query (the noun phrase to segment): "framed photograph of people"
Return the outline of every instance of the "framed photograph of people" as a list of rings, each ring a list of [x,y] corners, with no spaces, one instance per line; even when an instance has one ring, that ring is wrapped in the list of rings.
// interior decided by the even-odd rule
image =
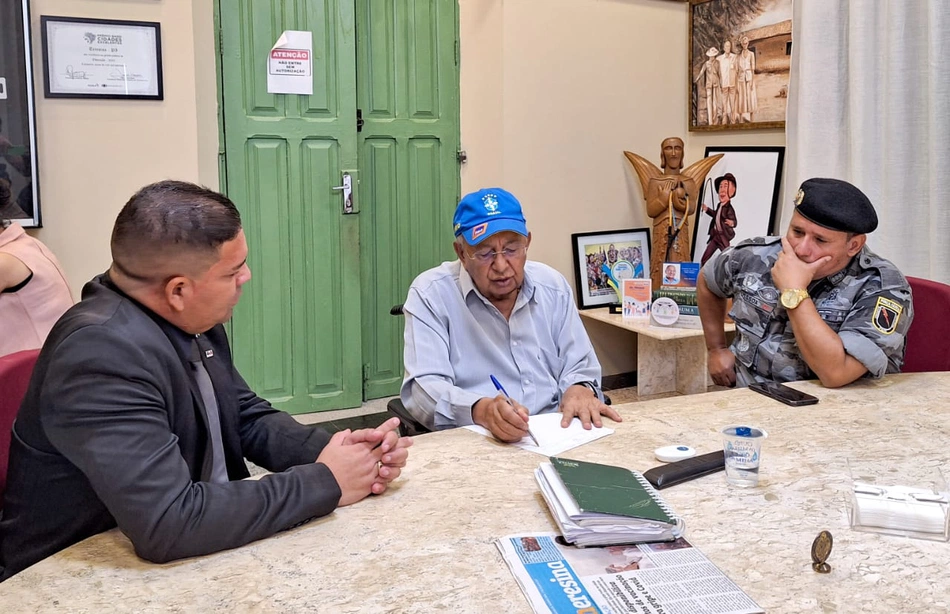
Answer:
[[[711,131],[784,127],[790,69],[792,34],[792,0],[690,0],[689,15],[689,110],[688,125],[690,131]]]
[[[650,248],[650,236],[648,228],[572,233],[573,256],[577,301],[580,309],[585,309],[619,304],[624,278],[645,278],[649,276]]]
[[[46,98],[95,98],[163,100],[163,84],[160,23],[50,16],[43,15],[41,19],[44,68],[44,89]]]
[[[711,147],[706,147],[705,156],[725,154],[712,168],[702,186],[695,216],[692,259],[702,265],[714,254],[745,239],[770,234],[776,221],[777,208],[784,158],[784,147]]]
[[[0,220],[12,220],[25,227],[39,227],[41,223],[40,206],[37,176],[36,121],[34,101],[30,22],[28,0],[17,0],[3,3],[0,9],[0,91]]]

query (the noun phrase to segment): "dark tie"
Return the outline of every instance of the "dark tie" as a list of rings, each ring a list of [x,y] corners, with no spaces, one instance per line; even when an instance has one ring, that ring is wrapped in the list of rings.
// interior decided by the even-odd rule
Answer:
[[[202,362],[201,356],[204,352],[209,359],[213,357],[213,351],[207,343],[200,343],[196,337],[190,360],[203,403],[211,444],[211,465],[208,471],[207,460],[202,471],[202,479],[209,482],[224,483],[229,481],[223,445],[219,409],[211,380],[207,370]],[[202,350],[201,346],[207,348]]]

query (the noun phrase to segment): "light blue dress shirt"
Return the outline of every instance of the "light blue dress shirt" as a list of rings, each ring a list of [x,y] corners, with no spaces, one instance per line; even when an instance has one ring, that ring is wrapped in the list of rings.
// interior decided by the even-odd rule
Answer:
[[[476,288],[470,276],[456,259],[424,272],[413,281],[405,305],[405,377],[401,391],[401,398],[408,411],[429,428],[440,429],[473,424],[471,407],[480,399],[498,394],[489,377],[495,375],[512,399],[521,403],[533,414],[558,410],[561,398],[568,387],[587,380],[600,386],[601,369],[575,306],[570,286],[562,275],[547,265],[531,261],[526,262],[523,285],[508,321]]]

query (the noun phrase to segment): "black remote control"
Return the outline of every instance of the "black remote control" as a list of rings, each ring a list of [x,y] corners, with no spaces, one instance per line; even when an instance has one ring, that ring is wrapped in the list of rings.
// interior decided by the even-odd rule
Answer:
[[[657,489],[661,489],[720,471],[724,469],[724,454],[721,450],[654,467],[643,474],[646,479]]]

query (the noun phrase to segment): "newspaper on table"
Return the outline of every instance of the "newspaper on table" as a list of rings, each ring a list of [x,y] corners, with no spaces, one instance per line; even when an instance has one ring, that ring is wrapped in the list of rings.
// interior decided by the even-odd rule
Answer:
[[[608,614],[636,613],[653,614],[757,614],[765,612],[701,552],[681,537],[672,542],[596,548],[577,548],[558,541],[554,533],[534,533],[500,538],[496,544],[535,613]]]

